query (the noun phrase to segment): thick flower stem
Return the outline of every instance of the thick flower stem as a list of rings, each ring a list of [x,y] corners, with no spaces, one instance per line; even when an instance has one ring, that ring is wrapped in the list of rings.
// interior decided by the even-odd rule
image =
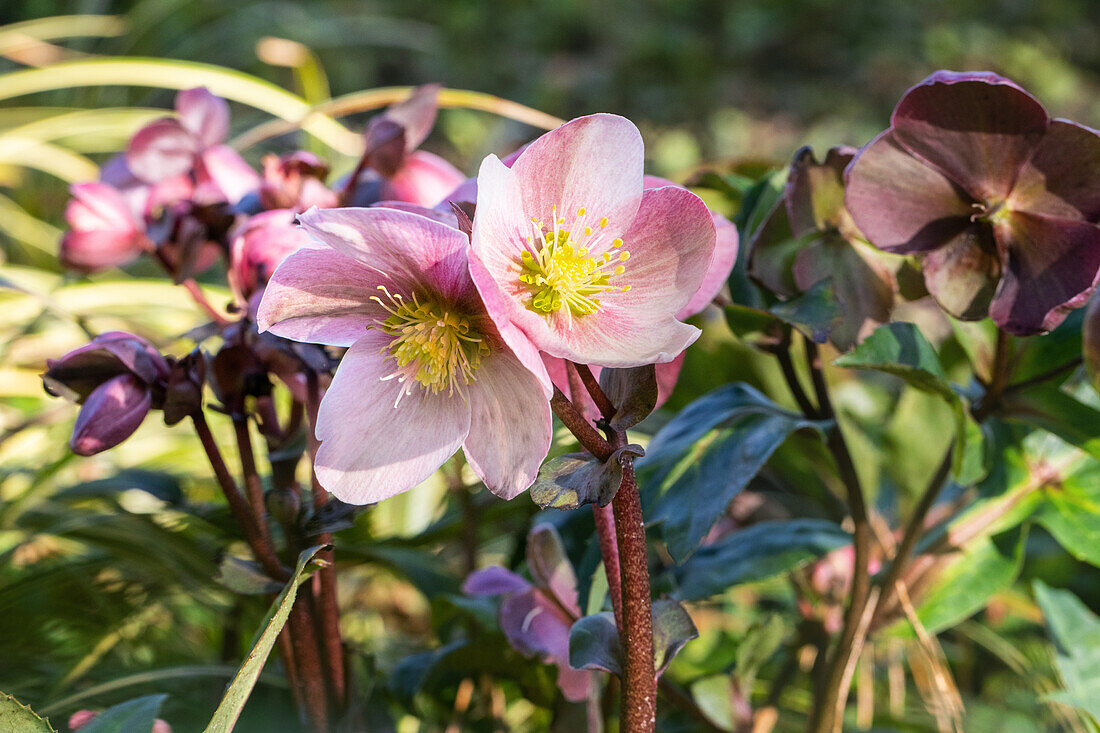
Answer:
[[[616,536],[616,526],[613,507],[601,507],[595,504],[592,508],[608,585],[608,592],[611,599],[617,627],[622,630],[623,626],[622,609],[621,578],[621,572],[619,560],[619,549]]]
[[[622,608],[623,623],[620,634],[623,652],[623,670],[621,711],[621,730],[625,733],[646,733],[654,730],[655,725],[657,686],[654,665],[654,648],[649,574],[646,537],[639,494],[632,466],[628,463],[624,468],[622,484],[612,503],[616,525],[621,564]]]
[[[245,488],[261,541],[268,546],[273,546],[264,498],[264,489],[256,464],[248,421],[246,417],[234,415],[233,421],[240,457]]]

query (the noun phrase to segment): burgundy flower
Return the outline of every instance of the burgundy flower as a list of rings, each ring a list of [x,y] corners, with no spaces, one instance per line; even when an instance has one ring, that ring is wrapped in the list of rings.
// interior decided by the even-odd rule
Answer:
[[[884,261],[885,255],[868,245],[844,205],[844,171],[857,152],[854,148],[842,147],[830,149],[823,162],[818,163],[811,149],[807,146],[796,153],[792,162],[783,196],[753,237],[749,259],[749,271],[753,278],[777,295],[786,298],[798,296],[826,278],[831,280],[841,316],[829,334],[829,340],[843,352],[849,349],[890,318],[896,287],[894,269]]]
[[[70,443],[72,450],[79,455],[93,455],[118,445],[135,431],[153,406],[159,406],[164,397],[164,382],[171,371],[167,360],[147,341],[137,336],[122,332],[109,332],[97,336],[92,342],[69,353],[57,360],[49,360],[43,377],[44,387],[48,393],[70,399],[82,405]]]
[[[856,225],[874,245],[889,252],[921,255],[927,288],[946,311],[962,319],[980,319],[988,315],[1004,330],[1021,336],[1042,332],[1057,326],[1069,311],[1083,305],[1096,285],[1100,269],[1100,139],[1094,130],[1069,121],[1050,118],[1040,103],[1013,82],[988,72],[961,73],[940,71],[909,90],[892,113],[891,127],[866,146],[847,170],[846,204]]]
[[[299,151],[280,157],[268,155],[263,158],[263,180],[260,185],[259,193],[260,201],[265,209],[290,209],[301,213],[313,206],[320,208],[331,208],[338,205],[338,195],[326,187],[324,182],[329,172],[328,164],[313,154],[305,151]]]
[[[398,201],[430,207],[436,205],[466,179],[463,173],[439,156],[417,149],[430,133],[435,121],[437,109],[436,100],[439,84],[419,86],[408,99],[390,106],[386,111],[372,119],[365,130],[366,148],[364,155],[368,181],[360,180],[360,190],[374,192],[373,201],[360,201],[358,196],[353,204],[367,204],[377,200]],[[364,186],[372,182],[375,186]]]
[[[148,183],[155,183],[188,173],[194,176],[196,187],[194,197],[206,203],[225,201],[233,205],[259,185],[259,177],[233,149],[223,144],[229,129],[229,111],[226,102],[202,87],[179,92],[176,98],[176,116],[159,119],[139,130],[131,140],[127,152],[127,162],[130,169],[138,178]]]
[[[558,685],[566,699],[573,701],[585,700],[592,691],[593,672],[569,667],[569,636],[572,625],[580,616],[575,572],[564,552],[560,538],[552,525],[545,524],[533,527],[528,537],[526,559],[533,583],[502,567],[490,566],[472,573],[464,582],[463,591],[470,596],[503,596],[499,614],[499,623],[511,646],[524,655],[537,656],[558,666]]]

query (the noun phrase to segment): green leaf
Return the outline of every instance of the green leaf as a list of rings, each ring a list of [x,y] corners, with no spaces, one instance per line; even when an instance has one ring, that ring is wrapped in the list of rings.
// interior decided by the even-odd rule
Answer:
[[[622,655],[618,630],[612,612],[602,612],[578,619],[571,627],[569,641],[569,665],[575,669],[595,669],[608,671],[618,676],[622,674]]]
[[[720,593],[733,586],[763,580],[792,570],[811,560],[850,543],[852,537],[838,525],[826,520],[807,518],[784,521],[765,521],[736,531],[715,543],[700,549],[675,570],[678,586],[675,597],[685,600],[697,600]]]
[[[602,507],[609,505],[621,486],[624,463],[644,454],[644,450],[636,445],[629,445],[615,451],[607,461],[603,462],[586,453],[570,453],[550,459],[543,464],[535,481],[530,488],[530,495],[533,501],[542,508],[554,508],[564,510],[574,509],[585,504],[597,504]]]
[[[10,695],[0,693],[0,733],[56,733],[47,720],[39,716],[28,706],[23,705]]]
[[[670,599],[659,599],[652,603],[652,617],[655,658],[655,668],[658,675],[664,671],[678,652],[690,641],[698,638],[699,633],[687,611],[680,602]]]
[[[1072,555],[1079,560],[1100,567],[1100,463],[1094,462],[1046,490],[1046,502],[1035,519]]]
[[[1026,528],[1017,527],[992,537],[982,536],[969,543],[953,556],[944,558],[943,567],[925,592],[921,594],[916,609],[917,616],[930,634],[935,634],[952,627],[985,607],[990,597],[1012,584],[1019,573],[1023,559],[1023,550],[1027,536]]]
[[[118,704],[100,713],[88,723],[80,728],[81,733],[151,733],[161,706],[166,698],[167,694],[155,694],[141,697]]]
[[[1074,706],[1091,716],[1095,722],[1100,721],[1100,619],[1069,591],[1051,588],[1038,579],[1034,583],[1035,595],[1059,650],[1055,662],[1066,690],[1047,696],[1048,700]]]
[[[841,322],[842,314],[836,294],[834,282],[830,277],[817,282],[804,292],[770,308],[771,313],[800,331],[808,338],[817,343],[825,343],[836,326]]]
[[[777,447],[793,432],[801,428],[823,428],[825,423],[809,420],[780,408],[760,392],[742,382],[720,387],[687,406],[654,436],[645,458],[638,461],[641,483],[647,493],[650,523],[661,525],[661,532],[673,557],[680,562],[693,552],[701,540],[724,513],[730,502],[760,470]]]
[[[956,423],[956,439],[953,472],[960,476],[966,457],[967,434],[966,415],[961,399],[952,388],[937,353],[915,324],[906,322],[895,322],[881,326],[850,352],[834,360],[833,365],[849,368],[875,370],[899,377],[915,388],[941,397],[952,407]],[[971,474],[975,473],[972,461],[968,469]]]
[[[305,550],[299,555],[296,568],[291,578],[273,604],[266,617],[247,657],[228,687],[213,717],[206,728],[204,733],[228,733],[232,731],[273,648],[277,637],[286,623],[295,600],[300,583],[305,580],[307,567],[317,554],[329,546],[320,545]]]
[[[233,556],[225,556],[218,567],[218,572],[214,579],[218,583],[237,593],[245,595],[254,595],[272,593],[281,589],[282,585],[268,576],[258,563]]]
[[[654,364],[630,368],[606,368],[601,370],[599,381],[602,390],[616,408],[616,412],[610,422],[611,428],[625,430],[644,420],[655,408],[658,397],[658,388]]]
[[[1054,385],[1048,385],[1009,394],[1004,401],[1004,409],[1008,418],[1042,429],[1085,451],[1100,460],[1100,411],[1081,402]]]

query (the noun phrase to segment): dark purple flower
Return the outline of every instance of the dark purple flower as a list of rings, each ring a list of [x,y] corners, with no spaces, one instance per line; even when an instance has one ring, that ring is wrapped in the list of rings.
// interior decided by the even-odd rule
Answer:
[[[137,336],[122,332],[108,332],[98,336],[89,343],[56,360],[49,360],[43,378],[46,391],[52,395],[65,397],[82,405],[70,443],[72,450],[79,455],[94,455],[119,444],[134,432],[151,409],[164,401],[164,381],[170,373],[169,363],[150,343]]]
[[[192,174],[196,185],[194,196],[205,203],[224,201],[235,205],[244,195],[258,188],[260,178],[233,149],[223,144],[229,130],[229,111],[226,102],[202,87],[179,92],[176,98],[176,116],[159,119],[139,130],[131,140],[127,152],[127,165],[135,176],[148,183],[157,183],[180,175]]]
[[[569,665],[569,636],[572,625],[580,616],[575,572],[564,552],[559,536],[552,525],[537,525],[529,533],[526,558],[534,583],[502,567],[492,566],[474,572],[465,581],[462,591],[471,596],[503,596],[499,614],[500,626],[512,647],[526,656],[536,656],[559,667],[558,685],[566,699],[576,701],[585,700],[592,691],[592,671],[572,669]]]
[[[846,204],[854,222],[872,244],[887,251],[921,256],[927,288],[947,312],[972,321],[989,315],[1002,329],[1021,336],[1044,332],[1058,325],[1069,311],[1083,305],[1096,285],[1100,269],[1100,138],[1094,130],[1069,121],[1050,118],[1039,102],[1013,82],[988,72],[963,73],[940,71],[909,90],[892,113],[891,127],[867,145],[847,169]]]
[[[841,317],[829,333],[829,340],[842,351],[846,351],[864,338],[879,325],[888,321],[893,307],[896,285],[894,272],[880,252],[868,246],[845,207],[843,172],[857,152],[854,148],[841,147],[830,149],[823,162],[818,163],[811,149],[807,146],[795,153],[783,195],[752,239],[748,270],[754,279],[781,297],[796,297],[824,279],[831,279]]]

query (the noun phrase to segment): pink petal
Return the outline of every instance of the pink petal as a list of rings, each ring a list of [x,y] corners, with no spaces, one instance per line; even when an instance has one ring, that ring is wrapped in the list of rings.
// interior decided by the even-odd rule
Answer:
[[[437,205],[449,193],[466,179],[465,175],[446,160],[426,151],[415,151],[405,156],[402,164],[391,177],[383,180],[381,197],[430,207]]]
[[[429,292],[442,296],[448,302],[467,306],[472,310],[481,310],[467,268],[468,237],[458,230],[417,214],[387,208],[356,208],[322,209],[313,208],[299,216],[299,222],[312,237],[335,250],[391,277],[408,288],[422,295]]]
[[[564,218],[563,228],[572,230],[578,226],[577,210],[585,208],[588,222],[596,222],[605,216],[610,221],[605,231],[608,239],[618,236],[628,227],[636,212],[642,187],[644,148],[640,133],[630,120],[612,114],[597,114],[575,119],[535,140],[520,155],[512,167],[522,191],[524,220],[535,217],[552,224],[552,207],[556,207],[557,216]],[[523,234],[530,233],[527,225]]]
[[[137,132],[130,140],[127,151],[127,166],[134,175],[146,182],[152,183],[186,173],[192,169],[201,144],[198,139],[173,118],[165,118],[150,123]]]
[[[378,294],[378,286],[385,286],[392,291],[399,288],[386,274],[330,249],[309,247],[301,249],[285,259],[269,280],[257,312],[257,324],[260,330],[269,330],[278,335],[292,340],[338,346],[350,346],[366,335],[371,327],[389,315],[370,297]]]
[[[1000,327],[1013,334],[1022,336],[1038,334],[1052,329],[1064,320],[1068,312],[1085,304],[1100,278],[1100,226],[1085,222],[1059,219],[1025,212],[1012,212],[997,221],[996,230],[998,241],[1007,248],[1007,262],[1001,282],[991,304],[989,314]]]
[[[133,262],[144,250],[145,237],[140,234],[128,234],[111,231],[70,231],[63,235],[60,246],[59,259],[67,267],[86,272],[92,272],[113,267],[117,267]]]
[[[198,175],[200,185],[204,182],[204,178],[209,179],[217,188],[228,203],[235,204],[247,194],[258,189],[261,181],[260,177],[243,159],[236,151],[225,145],[216,145],[207,149],[201,154]]]
[[[182,126],[191,133],[201,142],[203,147],[209,147],[220,144],[226,139],[229,129],[229,108],[225,100],[214,95],[203,87],[178,92],[175,101],[175,107]]]
[[[875,246],[883,250],[905,254],[927,251],[941,246],[956,236],[969,225],[974,209],[965,195],[944,175],[916,158],[898,144],[891,132],[887,131],[868,144],[852,162],[846,172],[845,204],[855,224]]]
[[[397,209],[429,218],[455,229],[459,228],[458,220],[456,215],[449,205],[431,208],[418,204],[395,200],[381,200],[370,205],[371,208]]]
[[[593,693],[593,672],[589,670],[575,670],[570,667],[569,667],[568,658],[558,661],[558,675],[557,684],[565,699],[574,702],[580,702],[585,700]]]
[[[70,189],[73,197],[65,211],[66,221],[73,229],[86,231],[97,230],[115,231],[121,234],[133,234],[140,231],[140,227],[122,194],[111,185],[98,182],[74,184]]]
[[[533,587],[530,591],[512,594],[503,601],[500,612],[500,619],[502,630],[513,647],[525,655],[538,655],[556,663],[568,666],[569,650],[569,634],[573,620],[550,599]]]
[[[397,123],[403,128],[406,152],[413,152],[428,137],[435,122],[437,114],[437,96],[441,85],[436,83],[422,85],[414,89],[408,98],[401,102],[393,104],[383,113],[384,117]]]
[[[321,442],[316,459],[316,475],[323,486],[341,500],[355,504],[373,503],[406,491],[424,481],[458,449],[469,432],[470,410],[460,395],[428,394],[417,385],[395,405],[398,395],[406,387],[395,379],[384,381],[397,367],[393,359],[379,353],[391,343],[391,337],[377,331],[371,331],[352,346],[344,356],[332,382],[320,404],[315,434]]]
[[[1003,200],[1010,192],[1020,170],[1045,132],[1049,121],[1046,112],[1037,100],[1011,81],[987,72],[962,73],[937,72],[909,90],[896,107],[891,119],[894,138],[904,147],[932,165],[979,201]]]
[[[501,344],[497,352],[484,359],[476,374],[476,381],[469,386],[470,428],[463,449],[471,466],[490,491],[504,499],[512,499],[530,486],[548,452],[552,436],[552,419],[549,404],[536,376]]]

